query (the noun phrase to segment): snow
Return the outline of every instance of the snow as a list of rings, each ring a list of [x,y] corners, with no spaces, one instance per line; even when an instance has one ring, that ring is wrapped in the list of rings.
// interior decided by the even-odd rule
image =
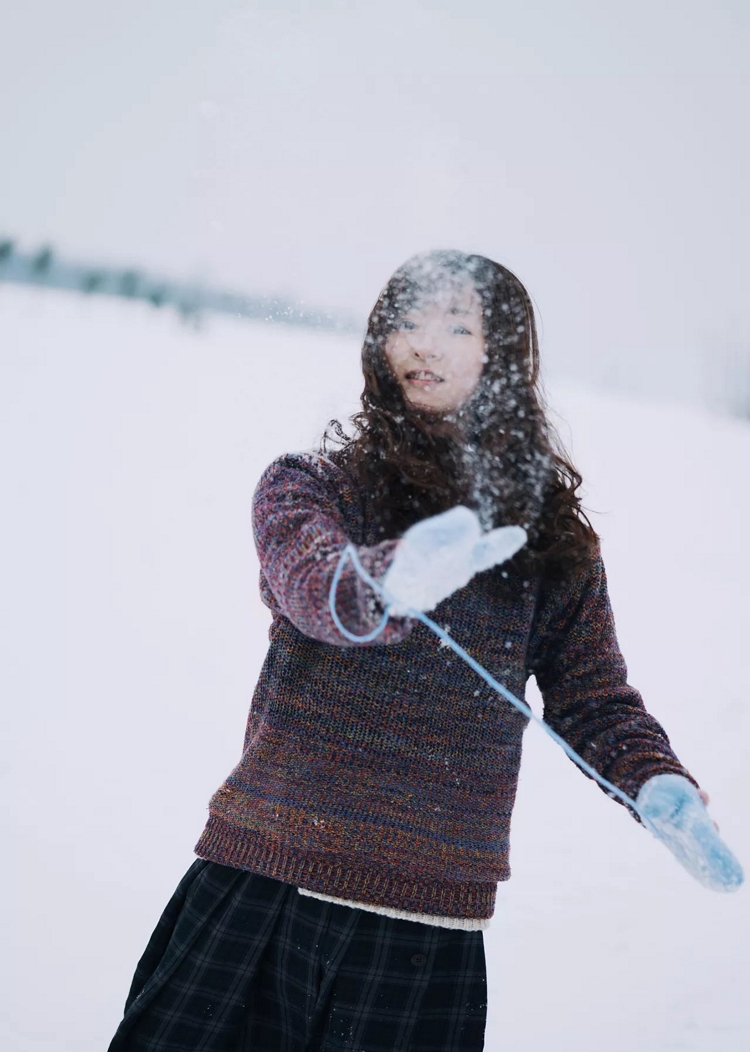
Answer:
[[[190,863],[210,796],[239,758],[249,701],[266,648],[269,617],[259,601],[250,520],[251,493],[263,467],[282,450],[311,448],[330,417],[355,411],[361,386],[358,347],[351,341],[217,319],[196,331],[138,305],[0,288],[0,345],[2,349],[3,603],[1,685],[12,723],[7,777],[5,898],[17,929],[17,948],[6,955],[3,1010],[16,1052],[102,1052],[115,1030],[137,961],[166,901]],[[750,1046],[746,993],[750,983],[749,894],[718,895],[700,886],[628,814],[583,777],[555,745],[532,725],[527,733],[512,839],[513,879],[499,888],[496,914],[485,936],[490,999],[486,1048],[528,1052],[739,1052]],[[667,730],[677,753],[711,796],[711,812],[740,861],[750,866],[747,778],[750,678],[747,656],[750,557],[748,553],[750,426],[679,407],[630,401],[555,384],[548,396],[566,422],[561,433],[585,479],[586,501],[602,542],[620,641],[633,683]],[[528,701],[541,712],[533,683]]]

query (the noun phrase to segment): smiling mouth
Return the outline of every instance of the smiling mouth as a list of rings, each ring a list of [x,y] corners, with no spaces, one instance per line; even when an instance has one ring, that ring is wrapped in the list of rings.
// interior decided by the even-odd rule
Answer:
[[[418,382],[443,382],[442,378],[428,370],[420,370],[418,371],[412,371],[406,374],[405,379]]]

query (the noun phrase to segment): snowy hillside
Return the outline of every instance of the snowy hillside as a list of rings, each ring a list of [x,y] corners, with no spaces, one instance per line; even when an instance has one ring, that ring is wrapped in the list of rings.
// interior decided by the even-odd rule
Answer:
[[[19,951],[6,961],[4,1018],[17,1014],[15,1052],[103,1052],[119,1021],[132,973],[166,900],[193,859],[209,798],[239,758],[249,701],[266,648],[269,617],[260,603],[250,521],[251,494],[261,470],[281,451],[312,447],[330,417],[355,411],[361,386],[356,342],[224,320],[209,321],[201,332],[182,327],[169,315],[122,303],[0,288],[3,619],[0,683],[17,743],[4,796],[16,884],[5,885],[5,901],[17,905]],[[722,897],[699,886],[617,805],[580,774],[556,746],[532,726],[527,733],[512,844],[513,879],[499,888],[497,912],[485,937],[490,991],[487,1049],[527,1052],[742,1052],[750,1046],[749,890]],[[586,503],[601,535],[620,641],[633,682],[669,734],[676,752],[708,792],[723,835],[750,873],[747,772],[750,725],[750,495],[750,427],[686,410],[549,387],[549,399],[562,418],[561,433],[585,479]]]

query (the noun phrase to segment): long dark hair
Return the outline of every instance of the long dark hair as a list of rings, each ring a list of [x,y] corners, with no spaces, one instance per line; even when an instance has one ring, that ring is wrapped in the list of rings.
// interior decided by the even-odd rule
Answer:
[[[568,458],[548,419],[540,381],[538,336],[531,299],[519,279],[505,267],[485,257],[449,250],[421,254],[404,263],[387,282],[369,317],[361,358],[365,383],[360,410],[350,418],[355,433],[349,437],[338,420],[331,420],[322,438],[319,450],[356,475],[368,496],[380,540],[398,537],[414,522],[462,503],[476,510],[484,529],[516,523],[525,527],[530,540],[513,561],[529,573],[573,573],[588,563],[598,537],[576,494],[583,479]],[[483,315],[486,360],[477,388],[463,405],[449,413],[419,408],[408,402],[390,368],[385,352],[386,339],[411,307],[432,300],[447,288],[469,286],[477,292]]]

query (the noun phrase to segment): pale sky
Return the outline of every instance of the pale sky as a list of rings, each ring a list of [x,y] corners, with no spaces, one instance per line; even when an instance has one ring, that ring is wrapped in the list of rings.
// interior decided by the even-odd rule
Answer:
[[[322,3],[138,0],[126,5],[31,0],[0,15],[3,60],[0,66],[0,231],[28,249],[48,241],[70,257],[140,266],[253,292],[278,293],[363,316],[393,269],[413,252],[448,245],[489,255],[513,269],[526,284],[540,310],[547,363],[565,363],[572,375],[636,390],[646,372],[661,392],[679,392],[701,369],[699,358],[715,348],[720,357],[750,346],[748,242],[750,5],[742,0],[636,0],[626,5],[598,0],[505,4],[490,0],[328,0]]]

